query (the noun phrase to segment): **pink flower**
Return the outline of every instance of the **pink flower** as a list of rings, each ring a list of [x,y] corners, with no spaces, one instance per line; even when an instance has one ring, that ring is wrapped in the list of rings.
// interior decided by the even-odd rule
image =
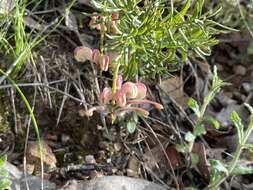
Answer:
[[[89,118],[89,117],[93,116],[94,111],[96,111],[101,112],[105,110],[105,107],[103,106],[95,106],[97,107],[93,107],[84,112],[84,115]]]
[[[127,98],[136,98],[136,97],[138,94],[138,90],[136,85],[132,82],[128,82],[124,83],[122,87],[122,91],[125,93]]]
[[[111,16],[111,19],[114,21],[119,19],[119,13],[115,12],[113,12]]]
[[[118,75],[116,81],[116,88],[117,90],[121,89],[123,81],[123,79],[122,75]]]
[[[126,96],[125,92],[121,91],[118,91],[115,95],[115,97],[114,97],[116,101],[116,103],[119,107],[123,107],[126,106],[127,101],[126,100]]]
[[[91,16],[91,19],[89,23],[90,28],[94,29],[96,28],[97,30],[101,30],[102,27],[100,23],[101,23],[101,19],[105,20],[105,17],[103,17],[95,14],[98,14],[96,13],[92,13],[95,15]],[[106,32],[107,28],[105,24],[104,23],[103,28]]]
[[[100,51],[97,49],[93,49],[92,52],[92,61],[97,64],[99,63],[100,55]]]
[[[117,25],[116,21],[111,21],[110,26],[110,32],[113,34],[122,34],[122,33],[117,26]]]
[[[164,109],[164,107],[160,104],[156,102],[145,99],[143,100],[130,100],[129,99],[128,104],[136,105],[137,104],[149,104],[153,105],[156,109]]]
[[[85,62],[87,60],[92,60],[92,50],[90,48],[83,46],[79,46],[81,47],[76,47],[74,51],[74,59],[75,57],[76,61],[81,62]]]
[[[141,99],[145,98],[147,93],[147,89],[145,85],[146,84],[144,84],[140,82],[134,84],[136,85],[138,90],[138,95],[137,93],[136,99]]]
[[[102,104],[108,104],[112,98],[112,92],[111,88],[107,87],[106,88],[105,87],[100,95],[100,99]]]
[[[99,59],[101,60],[100,67],[102,71],[108,71],[110,60],[108,55],[104,55]]]

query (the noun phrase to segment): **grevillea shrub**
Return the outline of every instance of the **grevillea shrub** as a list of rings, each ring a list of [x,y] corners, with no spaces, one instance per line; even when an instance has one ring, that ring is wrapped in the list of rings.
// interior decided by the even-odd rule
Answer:
[[[119,74],[116,80],[116,90],[114,93],[111,87],[105,87],[102,91],[100,95],[100,105],[92,107],[84,113],[87,117],[91,117],[92,116],[94,111],[97,111],[111,116],[113,123],[118,116],[123,116],[124,114],[133,112],[137,113],[137,114],[145,117],[149,115],[149,112],[143,108],[140,107],[140,105],[147,104],[153,105],[156,109],[163,109],[162,105],[156,102],[146,99],[147,88],[144,83],[139,82],[135,83],[131,82],[127,82],[123,83],[122,76],[120,75]]]

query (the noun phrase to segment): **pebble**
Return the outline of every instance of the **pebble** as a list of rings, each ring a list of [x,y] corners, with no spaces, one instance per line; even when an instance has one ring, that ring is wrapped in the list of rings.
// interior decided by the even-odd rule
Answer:
[[[67,134],[62,134],[61,136],[61,140],[63,144],[66,144],[69,140],[70,142],[70,136],[66,135]]]
[[[248,93],[252,91],[253,89],[253,85],[249,83],[243,83],[242,86],[246,93],[247,92]]]
[[[247,71],[245,67],[241,65],[237,65],[239,66],[235,66],[233,69],[234,73],[238,75],[244,76],[245,75]]]
[[[9,174],[9,178],[12,182],[11,189],[14,190],[27,190],[26,183],[27,181],[30,190],[41,190],[41,179],[40,177],[32,176],[27,176],[27,179],[23,174],[17,167],[13,165],[8,162],[6,162],[3,167]],[[56,190],[56,185],[53,183],[47,180],[43,180],[43,186],[44,186],[43,190]],[[0,179],[1,181],[1,176]]]
[[[86,155],[85,158],[85,162],[88,164],[95,164],[96,162],[95,157],[94,159],[94,155]]]

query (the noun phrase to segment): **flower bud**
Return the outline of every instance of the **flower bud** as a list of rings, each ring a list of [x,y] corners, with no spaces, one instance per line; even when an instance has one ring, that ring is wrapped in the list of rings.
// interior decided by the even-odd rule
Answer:
[[[92,107],[83,113],[83,112],[79,114],[82,114],[87,117],[89,118],[89,117],[93,116],[94,111],[100,112],[104,112],[106,108],[103,106],[95,106],[97,107]]]
[[[138,95],[137,93],[136,99],[141,99],[145,98],[147,93],[147,89],[145,85],[145,84],[139,82],[134,84],[136,85],[138,90]]]
[[[100,55],[100,51],[97,49],[93,49],[92,52],[92,61],[97,64],[99,63]]]
[[[106,88],[105,87],[100,95],[100,99],[102,104],[108,104],[112,98],[112,92],[111,88],[107,87]]]
[[[110,26],[110,32],[113,34],[122,34],[122,33],[117,26],[116,21],[111,21]]]
[[[118,75],[116,81],[116,88],[117,90],[121,89],[123,81],[123,79],[122,75]]]
[[[116,104],[120,107],[122,107],[126,106],[126,96],[125,92],[121,91],[118,91],[115,95]]]
[[[91,16],[91,19],[89,23],[89,27],[92,29],[95,29],[96,28],[97,16]]]
[[[127,82],[125,83],[124,83],[122,87],[122,91],[125,93],[127,98],[135,98],[137,96],[138,92],[137,86],[132,82]]]
[[[153,105],[156,109],[164,109],[163,105],[160,104],[156,102],[145,99],[143,100],[130,100],[129,99],[128,104],[134,105],[141,104],[149,104]]]
[[[92,60],[92,50],[89,48],[84,46],[80,46],[80,47],[75,48],[74,53],[74,59],[75,57],[76,61],[81,62],[85,62],[87,60]]]
[[[112,21],[115,21],[119,19],[119,13],[115,12],[113,13],[112,13],[111,17]]]
[[[110,60],[108,55],[103,55],[103,57],[101,57],[101,61],[100,66],[102,71],[108,71],[109,65]]]

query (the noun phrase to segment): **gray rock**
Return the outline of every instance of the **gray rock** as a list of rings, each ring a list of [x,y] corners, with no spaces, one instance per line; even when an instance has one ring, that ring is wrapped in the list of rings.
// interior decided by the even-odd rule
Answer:
[[[145,180],[133,178],[122,176],[104,176],[106,177],[101,177],[93,179],[93,180],[82,182],[72,182],[67,186],[65,186],[58,190],[165,190],[167,189],[159,185]]]
[[[22,180],[21,178],[20,185],[20,189],[22,190],[41,190],[41,178],[34,176],[31,176],[27,177],[27,179],[23,178]],[[46,180],[43,180],[43,190],[56,190],[56,185],[53,183]],[[28,184],[29,189],[27,187]]]
[[[12,182],[11,189],[13,190],[41,190],[41,179],[40,177],[32,176],[27,176],[27,179],[23,174],[17,167],[13,165],[8,162],[6,162],[3,168],[9,173],[9,177],[8,177]],[[46,180],[43,180],[43,186],[44,186],[43,190],[56,190],[56,185],[53,183]],[[26,182],[28,185],[29,189],[27,187]]]

